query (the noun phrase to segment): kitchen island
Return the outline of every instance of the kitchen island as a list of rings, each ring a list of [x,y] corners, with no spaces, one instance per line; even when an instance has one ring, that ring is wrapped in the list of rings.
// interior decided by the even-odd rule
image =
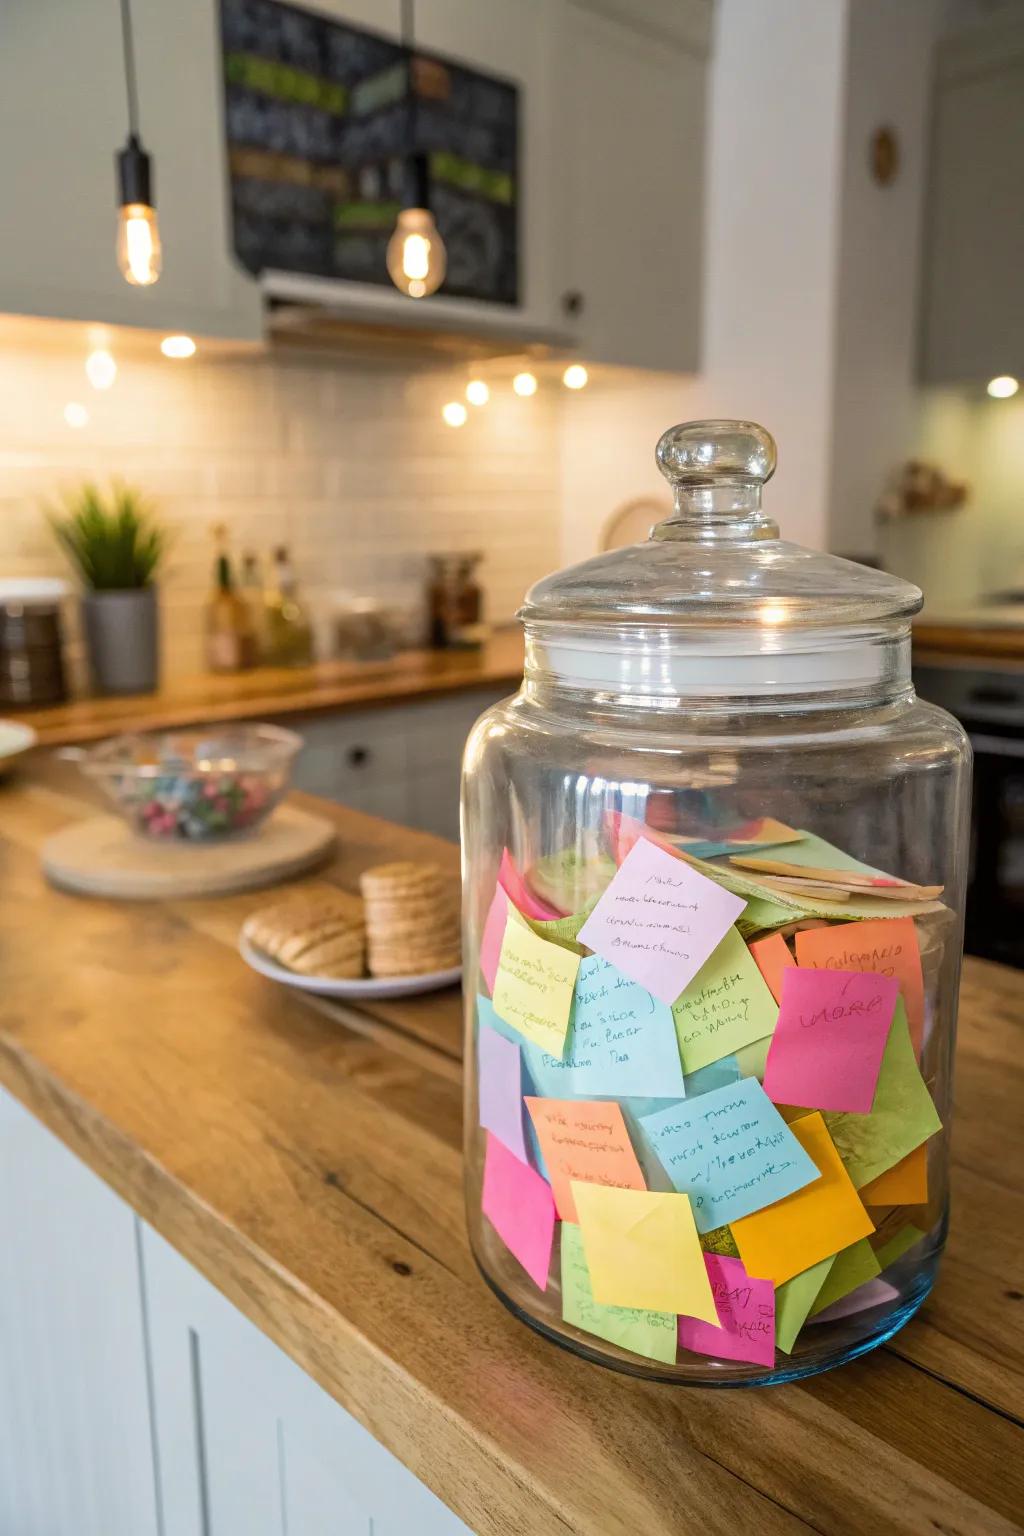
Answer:
[[[112,1223],[107,1236],[82,1223],[47,1173],[49,1197],[6,1250],[0,1274],[0,1358],[25,1367],[7,1373],[0,1450],[0,1525],[6,1532],[3,1478],[26,1473],[54,1394],[25,1340],[56,1286],[73,1317],[46,1326],[80,1341],[98,1379],[105,1365],[76,1285],[103,1304],[113,1288],[106,1274],[88,1289],[128,1222],[142,1280],[137,1398],[149,1412],[162,1536],[342,1532],[421,1536],[469,1530],[495,1536],[687,1536],[691,1533],[1012,1533],[1024,1504],[1024,1360],[1021,1007],[1024,978],[1002,967],[968,960],[962,996],[952,1235],[936,1292],[902,1332],[876,1353],[820,1378],[766,1391],[706,1391],[658,1386],[598,1368],[543,1341],[508,1315],[477,1275],[466,1241],[461,1190],[460,998],[454,990],[419,999],[345,1007],[290,993],[246,970],[233,948],[242,919],[265,895],[129,906],[76,898],[47,888],[38,869],[42,839],[92,806],[68,772],[34,764],[0,786],[3,982],[0,998],[0,1131],[23,1160],[2,1182],[5,1230],[35,1162],[64,1158]],[[317,806],[336,821],[340,843],[331,878],[352,889],[362,868],[390,857],[431,858],[457,869],[456,847],[338,807]],[[18,1286],[28,1251],[52,1258],[45,1283]],[[109,1522],[104,1536],[143,1536],[150,1526]],[[60,1140],[37,1154],[38,1121]],[[59,1235],[33,1236],[48,1209]],[[92,1536],[80,1509],[68,1536]],[[76,1376],[75,1353],[48,1365]],[[295,1407],[304,1384],[322,1405]],[[261,1346],[279,1363],[256,1370]],[[131,1286],[118,1313],[125,1334]],[[31,1304],[12,1314],[12,1294]]]

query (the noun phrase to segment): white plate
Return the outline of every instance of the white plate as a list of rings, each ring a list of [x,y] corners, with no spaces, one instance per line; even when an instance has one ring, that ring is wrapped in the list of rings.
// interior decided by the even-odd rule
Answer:
[[[322,978],[298,974],[277,964],[252,945],[243,934],[239,938],[238,946],[241,956],[249,966],[264,976],[297,989],[325,996],[347,999],[389,999],[434,991],[456,984],[461,978],[461,966],[427,974],[389,978]]]
[[[37,740],[37,734],[33,728],[16,721],[0,719],[0,773],[4,772],[8,765],[8,761],[33,747]]]

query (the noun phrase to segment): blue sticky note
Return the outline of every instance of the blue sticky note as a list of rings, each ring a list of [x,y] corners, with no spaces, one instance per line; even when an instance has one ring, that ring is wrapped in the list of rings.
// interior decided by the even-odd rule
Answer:
[[[735,1055],[728,1055],[684,1076],[686,1097],[695,1097],[740,1081],[742,1076],[739,1064]]]
[[[755,1078],[747,1078],[642,1118],[643,1131],[676,1190],[689,1194],[697,1229],[702,1234],[777,1202],[821,1176],[818,1170]]]
[[[677,1038],[671,1008],[598,955],[581,960],[564,1056],[560,1059],[527,1042],[523,1052],[531,1077],[542,1095],[563,1098],[641,1097],[668,1100],[686,1096]]]

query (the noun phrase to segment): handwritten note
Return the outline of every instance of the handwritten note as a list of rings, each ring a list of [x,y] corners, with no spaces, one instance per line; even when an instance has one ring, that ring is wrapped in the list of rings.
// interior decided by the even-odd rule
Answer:
[[[884,1053],[870,1115],[826,1112],[825,1118],[828,1130],[855,1186],[860,1189],[869,1184],[942,1128],[941,1121],[918,1067],[901,997],[898,1002]]]
[[[564,914],[543,902],[530,890],[509,850],[504,848],[500,862],[498,880],[515,906],[524,916],[544,920],[556,919]]]
[[[581,941],[664,1002],[672,1005],[695,975],[744,907],[746,903],[643,837],[632,848],[580,931]]]
[[[676,1316],[674,1312],[654,1311],[631,1307],[613,1307],[600,1305],[594,1299],[579,1226],[564,1223],[561,1230],[562,1317],[567,1323],[638,1355],[668,1364],[676,1363]]]
[[[678,1321],[678,1339],[681,1347],[697,1353],[772,1367],[775,1359],[775,1299],[772,1282],[749,1276],[738,1259],[705,1253],[705,1263],[715,1303],[719,1326],[713,1327],[697,1319],[681,1316]]]
[[[899,1162],[860,1189],[861,1199],[869,1206],[892,1206],[926,1204],[928,1197],[928,1151],[926,1143],[922,1143]]]
[[[688,1198],[681,1194],[606,1187],[575,1181],[572,1190],[594,1296],[600,1304],[686,1314],[717,1326],[718,1317]]]
[[[492,995],[506,927],[509,917],[509,899],[503,888],[497,885],[486,916],[480,946],[480,970]]]
[[[614,1102],[551,1099],[530,1096],[526,1102],[549,1171],[557,1210],[563,1221],[574,1222],[578,1219],[573,1201],[572,1181],[581,1180],[591,1184],[643,1190],[645,1186],[643,1174],[630,1140],[620,1106]]]
[[[518,1043],[508,1040],[485,1024],[480,1024],[477,1041],[479,1122],[523,1162],[529,1162],[524,1133],[524,1113],[521,1052]]]
[[[819,1177],[817,1166],[782,1119],[756,1079],[746,1079],[642,1118],[642,1129],[676,1189],[690,1195],[698,1231],[707,1232],[784,1198]]]
[[[795,939],[798,966],[835,970],[868,972],[895,978],[904,999],[915,1055],[920,1056],[924,1025],[924,987],[916,925],[911,916],[839,924],[797,932]]]
[[[776,1002],[781,1002],[782,992],[782,979],[784,971],[796,963],[784,938],[778,932],[750,944],[750,952]]]
[[[766,1061],[764,1088],[773,1102],[867,1115],[871,1110],[884,1051],[898,996],[898,984],[894,978],[855,972],[793,968],[785,970],[781,1007]]]
[[[488,1133],[482,1192],[482,1210],[503,1242],[541,1291],[547,1288],[555,1221],[555,1208],[550,1187],[537,1172],[522,1162],[495,1137]]]
[[[838,1252],[828,1275],[811,1307],[809,1316],[813,1317],[878,1275],[880,1271],[880,1264],[870,1243],[865,1237]]]
[[[730,927],[712,954],[673,1005],[673,1013],[684,1072],[691,1073],[715,1060],[771,1033],[775,1029],[778,1007],[745,943],[735,927]]]
[[[796,1340],[804,1325],[811,1307],[835,1260],[835,1255],[826,1258],[776,1287],[775,1295],[776,1325],[775,1346],[788,1354],[792,1352]]]
[[[496,1012],[524,1036],[558,1059],[563,1055],[576,979],[580,963],[579,956],[537,937],[529,927],[510,919],[505,930],[493,992],[493,1005]]]
[[[731,1223],[733,1235],[747,1271],[771,1279],[777,1286],[874,1231],[874,1226],[852,1184],[820,1113],[816,1112],[795,1120],[789,1127],[822,1176],[781,1201]]]

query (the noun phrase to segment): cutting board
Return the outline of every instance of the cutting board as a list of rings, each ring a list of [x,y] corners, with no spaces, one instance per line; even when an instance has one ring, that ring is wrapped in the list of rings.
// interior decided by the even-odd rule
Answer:
[[[56,886],[79,894],[139,900],[212,896],[266,886],[295,875],[322,861],[334,847],[335,829],[329,821],[288,806],[279,807],[258,830],[248,835],[213,843],[164,843],[139,836],[117,815],[101,815],[75,823],[49,838],[40,850],[45,875]]]

